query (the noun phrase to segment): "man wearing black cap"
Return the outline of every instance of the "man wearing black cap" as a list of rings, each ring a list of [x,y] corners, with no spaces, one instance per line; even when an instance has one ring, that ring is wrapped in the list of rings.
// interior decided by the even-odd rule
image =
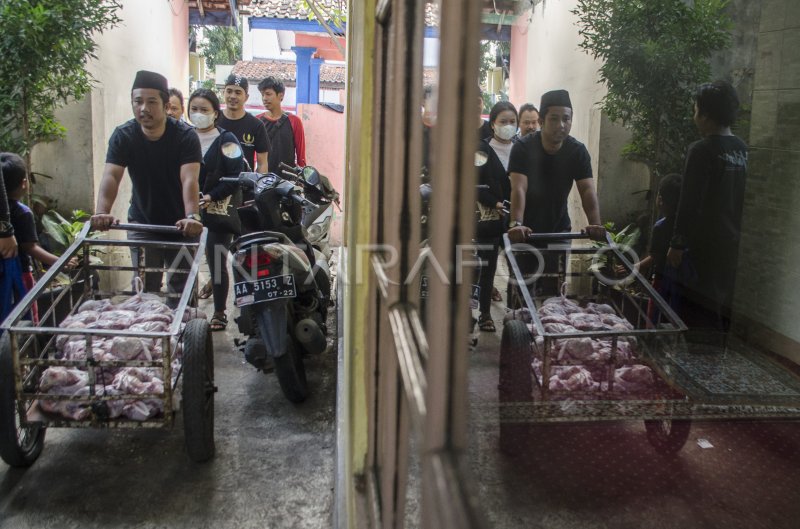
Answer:
[[[572,225],[568,212],[568,197],[574,181],[577,186],[588,222],[585,232],[593,239],[603,240],[605,231],[601,224],[599,205],[593,183],[590,155],[584,145],[569,135],[572,122],[572,107],[568,92],[564,90],[555,90],[545,93],[542,97],[540,108],[540,130],[527,135],[515,144],[511,151],[508,169],[512,183],[511,200],[511,215],[509,235],[513,242],[524,242],[531,233],[558,233],[571,231]]]
[[[132,197],[128,213],[129,222],[143,224],[174,225],[180,229],[184,237],[194,238],[200,235],[203,227],[200,221],[198,179],[202,157],[199,138],[191,127],[166,115],[169,102],[167,79],[155,72],[138,71],[131,92],[131,102],[134,118],[115,129],[109,141],[104,171],[99,187],[95,213],[90,220],[95,229],[105,230],[119,221],[110,213],[126,168],[132,182]],[[172,267],[178,252],[149,248],[146,252],[145,266]],[[181,292],[187,274],[168,274],[167,282],[170,293]],[[147,273],[144,288],[149,291],[157,291],[161,284],[161,273]],[[141,232],[128,232],[129,239],[152,239],[154,235]],[[138,252],[132,248],[134,264],[138,264]]]
[[[264,124],[257,118],[245,111],[245,105],[248,95],[248,80],[242,76],[231,74],[226,81],[223,95],[226,107],[217,120],[217,125],[222,128],[233,133],[239,141],[246,159],[252,170],[263,174],[268,172],[268,155],[270,148],[270,142]],[[273,171],[277,171],[277,168],[269,168]]]

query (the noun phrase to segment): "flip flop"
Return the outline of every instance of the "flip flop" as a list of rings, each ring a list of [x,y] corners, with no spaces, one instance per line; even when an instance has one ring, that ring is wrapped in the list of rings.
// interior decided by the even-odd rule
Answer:
[[[478,321],[478,326],[480,331],[489,332],[496,332],[496,328],[492,319],[489,314],[482,314]]]
[[[209,279],[201,289],[198,295],[198,299],[207,299],[211,297],[213,293],[213,286],[211,281]]]
[[[212,317],[210,321],[210,327],[211,331],[220,331],[225,330],[228,322],[226,315],[223,313],[215,313]]]

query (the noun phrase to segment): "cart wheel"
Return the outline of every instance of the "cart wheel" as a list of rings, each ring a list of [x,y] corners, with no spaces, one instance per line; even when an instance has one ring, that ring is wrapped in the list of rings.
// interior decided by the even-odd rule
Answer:
[[[513,412],[525,410],[512,405],[532,401],[532,383],[531,362],[532,358],[531,335],[526,324],[518,320],[511,320],[504,325],[501,341],[499,382],[500,420],[500,447],[503,452],[511,455],[523,452],[528,439],[529,426],[519,414]]]
[[[7,330],[0,339],[0,457],[11,467],[30,467],[39,456],[43,448],[46,428],[39,426],[22,427],[15,389],[13,359],[9,334]]]
[[[216,390],[214,382],[213,346],[209,324],[206,320],[197,318],[189,321],[186,326],[183,341],[183,371],[182,392],[185,439],[188,455],[194,462],[203,462],[213,457],[215,450],[214,435],[214,394]]]
[[[684,446],[688,438],[691,427],[691,420],[677,420],[666,419],[662,420],[644,420],[648,440],[658,453],[662,455],[669,456],[677,454]]]
[[[305,367],[300,353],[291,336],[287,336],[286,343],[287,350],[283,355],[274,358],[275,366],[275,371],[282,391],[288,400],[293,403],[300,403],[304,402],[308,395],[308,388]]]

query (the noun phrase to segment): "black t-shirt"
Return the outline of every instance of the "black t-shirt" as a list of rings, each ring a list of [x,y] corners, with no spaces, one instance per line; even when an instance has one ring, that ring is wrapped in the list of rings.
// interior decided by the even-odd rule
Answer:
[[[557,153],[552,155],[545,152],[541,140],[541,132],[537,131],[524,137],[513,146],[510,157],[508,171],[526,175],[528,183],[523,220],[523,224],[537,233],[558,233],[571,231],[571,221],[568,214],[568,197],[574,181],[592,178],[590,155],[582,143],[568,136]]]
[[[130,222],[166,225],[173,225],[179,220],[185,217],[180,171],[182,165],[202,162],[201,148],[198,136],[192,127],[168,117],[164,134],[156,141],[150,141],[144,135],[139,124],[133,119],[116,128],[109,141],[106,162],[127,168],[132,181],[132,198],[128,216]]]
[[[238,140],[242,148],[245,159],[250,166],[251,171],[256,171],[256,153],[269,152],[271,148],[270,142],[264,125],[259,119],[246,112],[242,118],[234,120],[228,118],[221,112],[217,121],[218,126],[234,134]],[[269,170],[275,172],[277,168],[269,167]]]
[[[688,149],[681,191],[681,195],[671,245],[676,248],[688,248],[688,258],[698,279],[688,287],[702,296],[726,307],[731,307],[736,274],[748,156],[747,145],[736,136],[721,136],[713,135],[694,143]]]
[[[10,211],[10,221],[14,229],[15,236],[20,247],[18,254],[23,272],[31,271],[32,261],[31,257],[22,250],[21,246],[26,243],[38,243],[38,237],[36,231],[34,215],[29,207],[14,199],[8,199],[8,203]]]

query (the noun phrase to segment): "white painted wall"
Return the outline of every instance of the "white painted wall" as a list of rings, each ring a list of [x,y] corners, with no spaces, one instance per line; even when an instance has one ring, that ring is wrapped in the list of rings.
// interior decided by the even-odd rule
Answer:
[[[642,165],[623,161],[618,155],[627,138],[627,132],[602,117],[598,104],[606,93],[606,87],[598,82],[598,71],[601,65],[578,47],[581,39],[578,33],[577,19],[571,12],[577,5],[577,0],[564,0],[560,2],[542,2],[535,6],[527,34],[526,83],[524,89],[524,99],[533,103],[538,107],[543,93],[555,89],[569,90],[574,113],[571,135],[586,145],[590,152],[603,220],[621,220],[639,203],[632,199],[632,192],[645,188],[648,184],[646,168]],[[573,191],[570,200],[570,211],[574,230],[583,227],[586,222],[577,192]]]

